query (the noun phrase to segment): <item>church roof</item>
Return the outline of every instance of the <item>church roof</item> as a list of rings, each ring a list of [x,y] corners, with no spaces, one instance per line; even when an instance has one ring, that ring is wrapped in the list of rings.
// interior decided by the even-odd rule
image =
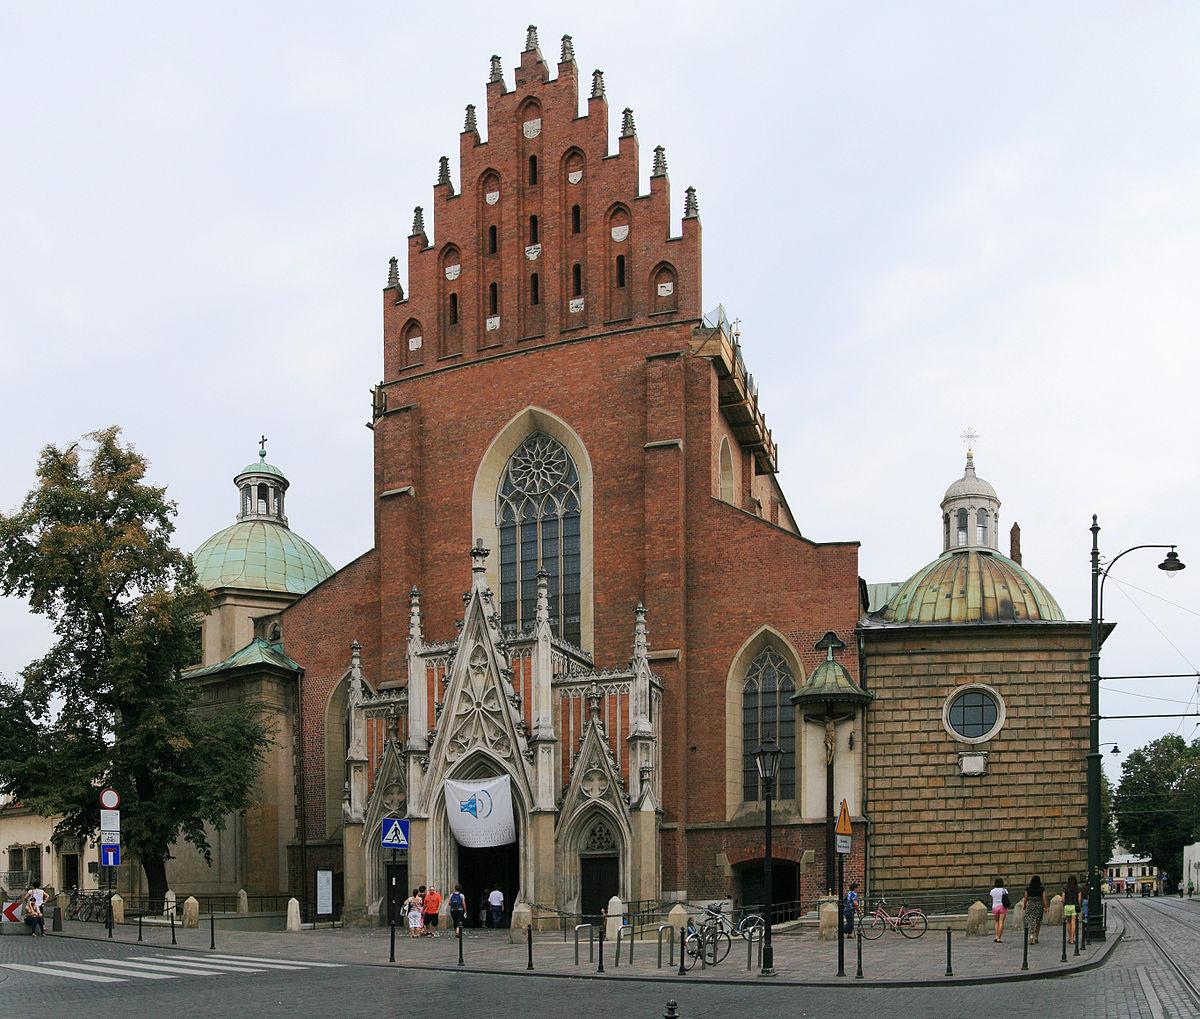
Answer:
[[[301,672],[302,668],[284,653],[282,644],[273,644],[256,637],[249,644],[221,662],[205,667],[190,670],[184,673],[185,678],[197,678],[230,670],[255,666],[269,666],[297,673]]]
[[[845,644],[832,632],[828,632],[816,646],[818,650],[827,650],[827,659],[819,664],[791,698],[792,702],[798,705],[824,704],[828,708],[833,706],[868,702],[875,696],[858,685],[845,667],[834,659],[835,651],[844,648]]]
[[[215,534],[201,545],[193,555],[198,581],[205,589],[228,587],[303,595],[334,573],[333,567],[315,547],[280,522],[261,518],[240,521]]]
[[[1037,622],[1061,622],[1066,618],[1053,596],[1020,565],[990,549],[968,548],[948,551],[912,576],[875,617],[879,622],[905,624]]]

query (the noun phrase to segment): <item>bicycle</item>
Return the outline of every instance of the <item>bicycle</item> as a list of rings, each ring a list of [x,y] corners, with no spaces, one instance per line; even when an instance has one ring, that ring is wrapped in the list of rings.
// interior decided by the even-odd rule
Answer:
[[[728,932],[716,924],[710,923],[703,924],[698,928],[689,921],[687,937],[684,942],[684,952],[683,963],[685,971],[692,969],[698,960],[702,960],[704,966],[714,966],[725,960],[731,950],[732,940]]]
[[[751,913],[743,916],[739,924],[735,927],[731,920],[727,918],[723,912],[723,905],[719,903],[713,903],[706,906],[705,913],[711,923],[715,924],[731,936],[735,936],[745,939],[761,939],[765,928],[765,921],[761,915]]]
[[[928,919],[922,911],[902,905],[898,914],[894,915],[887,913],[887,903],[885,899],[881,899],[873,912],[859,914],[859,930],[864,938],[873,939],[880,937],[887,930],[899,931],[903,936],[912,939],[921,938],[928,928]]]

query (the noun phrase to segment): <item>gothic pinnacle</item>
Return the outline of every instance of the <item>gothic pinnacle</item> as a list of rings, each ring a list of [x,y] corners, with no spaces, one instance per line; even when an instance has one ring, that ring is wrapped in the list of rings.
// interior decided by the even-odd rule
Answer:
[[[489,81],[494,82],[503,81],[503,74],[500,56],[493,54],[490,59],[490,72]]]
[[[398,259],[394,256],[389,259],[389,266],[387,280],[387,288],[394,288],[399,286],[399,282]]]
[[[476,108],[474,104],[468,104],[466,107],[466,114],[464,127],[464,131],[469,132],[478,132],[476,113]]]
[[[437,184],[440,185],[451,186],[448,156],[443,155],[439,159],[439,166]]]
[[[685,191],[684,218],[698,218],[698,204],[696,190],[694,187],[688,187]]]
[[[572,37],[568,34],[564,34],[562,38],[562,45],[560,59],[560,63],[574,62],[575,57]]]
[[[417,205],[414,210],[413,226],[412,231],[412,236],[424,235],[426,231],[423,216],[423,208]]]
[[[654,155],[652,176],[664,176],[667,172],[667,164],[665,156],[665,150],[663,146],[659,145],[654,148]]]
[[[621,133],[621,137],[636,137],[636,127],[634,121],[633,112],[631,108],[627,107],[623,110],[623,116]]]
[[[527,36],[525,46],[525,52],[533,51],[539,49],[538,34],[537,26],[530,24],[527,29]]]
[[[592,81],[591,98],[605,98],[604,72],[600,69],[595,69],[593,73]]]

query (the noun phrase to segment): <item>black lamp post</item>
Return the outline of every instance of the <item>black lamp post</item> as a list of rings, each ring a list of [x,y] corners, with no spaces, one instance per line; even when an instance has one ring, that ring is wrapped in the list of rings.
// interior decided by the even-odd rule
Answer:
[[[766,899],[765,922],[761,975],[765,977],[774,976],[772,939],[773,913],[772,847],[772,801],[775,781],[779,771],[783,751],[772,736],[763,740],[755,754],[756,767],[762,783],[765,802],[765,821],[764,872]]]
[[[1170,576],[1186,567],[1178,558],[1175,545],[1150,544],[1134,546],[1121,552],[1102,569],[1098,542],[1099,526],[1094,514],[1091,529],[1093,541],[1091,557],[1091,620],[1089,670],[1089,752],[1087,762],[1088,832],[1088,887],[1089,909],[1087,932],[1089,941],[1104,941],[1105,937],[1101,888],[1105,862],[1101,857],[1101,758],[1099,735],[1100,632],[1103,619],[1103,586],[1112,568],[1121,557],[1133,551],[1150,548],[1169,550],[1159,568]]]

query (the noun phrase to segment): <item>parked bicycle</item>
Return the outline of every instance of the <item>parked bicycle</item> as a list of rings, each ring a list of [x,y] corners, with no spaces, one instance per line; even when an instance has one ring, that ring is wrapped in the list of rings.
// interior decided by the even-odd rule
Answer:
[[[894,915],[888,913],[886,900],[881,899],[873,912],[860,914],[859,928],[863,938],[874,939],[880,937],[887,930],[899,931],[904,936],[913,939],[920,938],[928,929],[928,919],[922,911],[902,905],[898,914]]]
[[[765,921],[761,915],[752,913],[745,914],[736,926],[723,912],[723,904],[719,903],[708,904],[705,910],[706,922],[715,924],[731,936],[735,936],[745,939],[761,939],[765,928]]]
[[[75,887],[72,891],[67,911],[67,919],[87,922],[94,919],[100,922],[105,922],[107,905],[105,892],[82,893]]]

